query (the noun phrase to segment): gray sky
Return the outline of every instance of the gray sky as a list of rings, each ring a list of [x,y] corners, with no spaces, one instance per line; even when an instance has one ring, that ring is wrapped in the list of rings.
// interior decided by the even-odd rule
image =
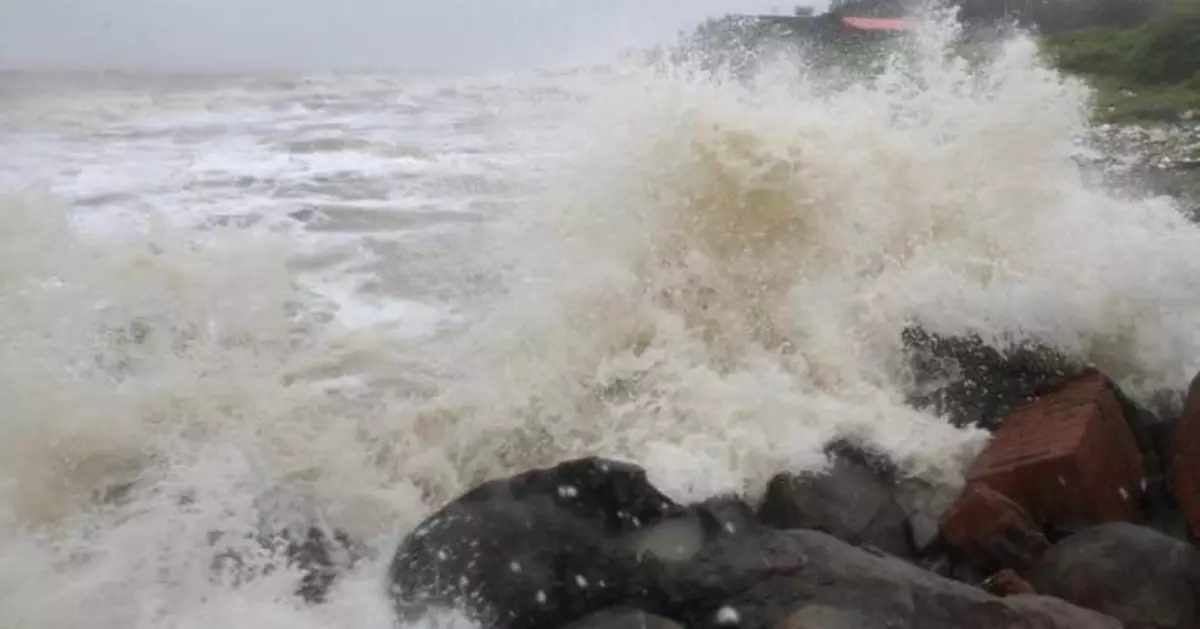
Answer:
[[[363,67],[502,69],[593,61],[623,46],[661,41],[709,15],[729,13],[790,12],[794,2],[775,0],[0,0],[0,67],[183,69],[256,69],[286,67],[324,68]],[[823,6],[824,0],[807,0]]]

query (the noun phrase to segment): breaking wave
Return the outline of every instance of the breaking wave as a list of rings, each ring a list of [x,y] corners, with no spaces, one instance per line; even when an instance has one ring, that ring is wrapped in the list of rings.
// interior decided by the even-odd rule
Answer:
[[[952,488],[984,435],[905,404],[909,375],[900,334],[910,324],[943,334],[978,334],[995,346],[1032,339],[1093,362],[1138,394],[1183,387],[1200,365],[1200,232],[1165,198],[1133,199],[1093,185],[1074,158],[1087,126],[1088,90],[1044,65],[1032,40],[1017,36],[998,43],[987,58],[971,64],[952,53],[959,33],[951,19],[934,20],[877,75],[848,85],[829,82],[795,56],[764,61],[751,77],[679,67],[626,67],[587,76],[586,106],[557,139],[575,148],[546,173],[540,191],[513,212],[491,218],[476,271],[501,285],[467,321],[414,340],[339,324],[297,278],[287,238],[231,229],[196,234],[163,228],[121,238],[89,236],[74,227],[62,202],[28,195],[0,199],[0,607],[11,627],[387,627],[392,623],[379,580],[399,534],[472,482],[576,454],[597,453],[637,460],[663,489],[681,500],[726,491],[757,492],[773,472],[823,466],[822,446],[839,436],[860,440],[888,452],[908,473]],[[244,583],[213,568],[214,556],[232,551],[261,568],[279,561],[253,539],[259,532],[312,521],[339,528],[365,546],[368,558],[339,580],[327,605],[308,607],[292,596],[296,573],[284,567]],[[430,267],[428,283],[468,274]]]

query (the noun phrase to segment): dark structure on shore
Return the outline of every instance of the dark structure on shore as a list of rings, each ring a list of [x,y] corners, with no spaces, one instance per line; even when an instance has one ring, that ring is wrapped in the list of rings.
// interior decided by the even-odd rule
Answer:
[[[749,17],[757,24],[776,35],[800,37],[817,41],[876,40],[885,39],[910,31],[913,25],[910,21],[902,17],[858,15],[831,12],[816,16],[798,9],[796,15],[757,15]]]
[[[1129,27],[1145,22],[1154,11],[1173,0],[950,0],[949,4],[957,8],[960,20],[970,28],[985,28],[1013,24],[1048,34],[1074,29],[1098,26]],[[892,17],[910,14],[918,7],[914,0],[834,0],[827,15],[837,16]]]
[[[1013,25],[1047,34],[1093,26],[1131,27],[1146,21],[1154,11],[1173,0],[951,0],[950,5],[958,9],[958,18],[971,30],[986,30]],[[778,34],[798,36],[823,41],[834,39],[881,39],[907,31],[911,27],[904,17],[919,8],[915,0],[834,0],[828,12],[816,16],[810,7],[798,7],[793,15],[763,15],[741,16]]]

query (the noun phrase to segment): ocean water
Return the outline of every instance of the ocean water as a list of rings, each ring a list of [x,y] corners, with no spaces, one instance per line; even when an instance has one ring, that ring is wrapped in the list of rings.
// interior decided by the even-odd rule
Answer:
[[[752,77],[626,63],[569,71],[477,76],[378,75],[268,76],[2,75],[0,91],[0,626],[16,629],[391,627],[382,575],[399,538],[431,510],[477,481],[586,453],[638,461],[664,490],[682,501],[732,491],[754,498],[774,472],[820,469],[822,445],[838,436],[860,439],[892,455],[904,471],[951,492],[987,436],[904,404],[908,375],[899,332],[914,322],[942,334],[977,333],[995,345],[1033,338],[1098,364],[1137,396],[1183,387],[1200,366],[1200,235],[1172,199],[1103,188],[1078,160],[1087,134],[1087,87],[1044,66],[1031,40],[1010,37],[977,67],[953,56],[954,26],[935,21],[878,78],[846,85],[813,72],[798,58],[767,59]],[[249,581],[213,567],[216,554],[235,551],[253,568],[279,560],[250,536],[315,521],[346,531],[369,555],[337,582],[326,604],[310,607],[292,596],[297,574],[284,568]]]

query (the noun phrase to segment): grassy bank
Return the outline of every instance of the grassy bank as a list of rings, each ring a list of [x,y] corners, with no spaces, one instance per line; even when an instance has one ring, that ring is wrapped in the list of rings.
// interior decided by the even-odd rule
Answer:
[[[1113,122],[1174,120],[1190,111],[1200,112],[1200,0],[1175,0],[1157,11],[1149,21],[1132,29],[1093,28],[1068,31],[1047,37],[1044,41],[1047,51],[1061,68],[1088,78],[1097,90],[1097,118]]]

